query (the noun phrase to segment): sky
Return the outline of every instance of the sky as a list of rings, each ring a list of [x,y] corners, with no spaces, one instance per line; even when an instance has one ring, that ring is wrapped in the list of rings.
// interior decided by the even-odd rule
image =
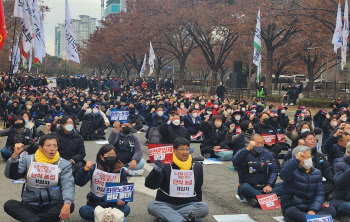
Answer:
[[[55,41],[55,28],[58,23],[65,23],[65,0],[44,0],[44,4],[50,8],[50,11],[45,14],[44,21],[44,27],[46,42],[46,52],[51,55],[54,55]],[[79,15],[87,15],[96,18],[100,21],[101,13],[101,0],[69,0],[69,5],[72,19],[79,19]]]

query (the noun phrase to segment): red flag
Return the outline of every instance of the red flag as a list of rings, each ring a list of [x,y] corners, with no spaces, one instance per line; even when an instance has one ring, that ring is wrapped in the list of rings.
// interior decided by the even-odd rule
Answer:
[[[0,50],[1,50],[5,40],[7,36],[6,25],[4,11],[3,6],[3,2],[4,1],[0,0]]]

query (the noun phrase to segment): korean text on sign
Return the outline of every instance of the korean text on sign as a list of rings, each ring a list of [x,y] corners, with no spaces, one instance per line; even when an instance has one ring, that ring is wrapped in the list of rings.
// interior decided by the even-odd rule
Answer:
[[[119,121],[121,123],[127,123],[129,120],[129,111],[123,111],[116,109],[111,109],[110,116],[111,121]]]
[[[133,202],[134,186],[134,184],[132,183],[125,184],[119,183],[108,183],[110,182],[106,183],[105,194],[105,201],[108,202],[118,202],[118,200],[122,200],[124,202]]]

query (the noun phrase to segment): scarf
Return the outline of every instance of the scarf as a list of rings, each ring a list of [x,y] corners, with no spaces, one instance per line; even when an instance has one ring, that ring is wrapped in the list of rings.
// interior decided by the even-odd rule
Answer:
[[[173,154],[173,161],[180,169],[181,170],[190,170],[190,169],[192,165],[192,157],[190,154],[188,159],[186,160],[188,161],[182,161],[178,159],[174,153]]]
[[[59,158],[59,152],[57,151],[53,159],[50,159],[48,158],[38,149],[35,154],[35,161],[41,163],[45,163],[52,164],[57,162]]]

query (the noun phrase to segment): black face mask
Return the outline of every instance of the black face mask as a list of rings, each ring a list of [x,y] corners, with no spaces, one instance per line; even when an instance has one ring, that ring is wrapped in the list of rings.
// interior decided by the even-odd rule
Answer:
[[[129,135],[131,132],[131,128],[127,126],[125,127],[123,127],[122,130],[125,135]]]
[[[261,154],[264,148],[263,146],[256,146],[252,149],[258,154]]]
[[[247,133],[249,134],[253,134],[254,128],[249,128],[251,129],[247,129]]]
[[[269,123],[269,119],[268,118],[264,118],[266,119],[263,119],[263,124],[267,125]]]
[[[61,109],[61,106],[57,106],[55,107],[57,111]]]
[[[304,121],[311,121],[311,118],[310,117],[306,117],[305,116]]]
[[[133,112],[134,110],[135,112],[135,108],[133,107],[129,107],[129,111]]]
[[[104,164],[110,167],[115,165],[117,161],[117,158],[115,157],[104,157],[105,161],[104,159]]]
[[[15,126],[14,127],[18,129],[23,128],[24,127],[24,123],[17,123],[13,125]]]

